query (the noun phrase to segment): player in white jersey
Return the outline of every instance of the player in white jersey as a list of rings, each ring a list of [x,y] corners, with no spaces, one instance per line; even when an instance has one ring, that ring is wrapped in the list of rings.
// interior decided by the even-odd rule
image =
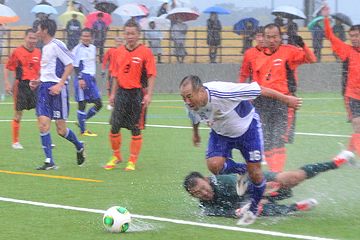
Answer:
[[[186,76],[180,84],[180,92],[183,98],[188,114],[192,121],[193,125],[193,141],[195,146],[200,146],[200,136],[198,132],[198,126],[200,122],[208,125],[211,129],[206,156],[207,166],[214,175],[235,173],[242,174],[248,171],[251,182],[249,186],[249,192],[251,199],[251,205],[249,209],[239,222],[240,225],[248,225],[254,223],[258,209],[259,202],[262,198],[266,182],[261,167],[261,162],[263,158],[263,140],[260,117],[250,101],[258,96],[273,98],[286,103],[289,107],[297,109],[301,106],[302,100],[292,96],[287,96],[271,89],[260,87],[256,82],[249,84],[243,84],[224,82],[210,82],[203,84],[198,76]],[[246,165],[234,162],[232,158],[231,150],[234,149],[239,149],[246,161]]]
[[[97,134],[92,133],[86,129],[86,125],[85,124],[86,120],[92,117],[101,109],[102,105],[101,94],[96,83],[94,76],[96,72],[96,47],[91,43],[93,38],[91,28],[83,28],[81,37],[82,43],[78,44],[73,50],[73,52],[77,59],[72,63],[78,76],[75,76],[74,89],[75,87],[75,99],[78,103],[78,109],[77,114],[78,120],[77,124],[80,129],[80,134],[86,136],[97,136]],[[86,113],[85,111],[87,103],[95,103]]]
[[[72,62],[74,61],[75,57],[67,48],[64,43],[54,38],[57,27],[55,21],[47,18],[40,21],[37,32],[38,38],[46,44],[42,50],[41,68],[40,73],[40,78],[30,82],[32,89],[39,85],[38,92],[38,97],[36,109],[36,113],[38,117],[41,140],[46,157],[45,164],[37,169],[40,170],[50,170],[59,168],[55,165],[52,154],[50,130],[51,120],[55,120],[57,132],[58,134],[74,144],[77,150],[77,162],[80,166],[85,160],[85,142],[80,142],[72,131],[66,127],[66,122],[69,112],[69,105],[67,84],[69,76],[73,68]]]

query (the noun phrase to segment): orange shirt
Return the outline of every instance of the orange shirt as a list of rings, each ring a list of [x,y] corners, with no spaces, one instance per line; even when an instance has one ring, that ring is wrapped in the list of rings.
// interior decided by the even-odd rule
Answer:
[[[325,35],[331,42],[332,49],[346,65],[345,66],[344,78],[345,96],[353,98],[360,100],[360,73],[359,69],[360,63],[360,48],[356,48],[345,43],[335,36],[330,25],[330,21],[328,17],[325,20]]]
[[[109,72],[110,70],[111,62],[111,58],[113,53],[116,48],[117,47],[113,47],[109,49],[108,50],[104,56],[103,58],[102,69],[103,70],[107,69],[106,68],[107,62],[109,62]]]
[[[290,45],[282,45],[274,52],[270,52],[270,49],[265,49],[263,53],[258,56],[254,64],[253,69],[253,81],[256,81],[261,86],[273,89],[279,92],[284,94],[293,93],[296,91],[296,73],[295,71],[297,67],[305,63],[309,63],[316,62],[316,58],[313,52],[305,45],[304,45],[303,49]]]
[[[252,80],[252,66],[254,64],[253,61],[255,61],[258,55],[262,53],[263,50],[264,49],[259,46],[257,46],[247,50],[244,55],[244,59],[242,63],[241,68],[239,72],[239,83],[245,83],[247,78],[251,78],[250,80]]]
[[[40,69],[41,51],[35,47],[33,51],[30,51],[21,45],[20,47],[16,48],[9,57],[4,67],[5,68],[11,71],[15,71],[15,78],[21,80],[33,80],[38,78]]]
[[[126,89],[139,88],[146,87],[147,79],[151,76],[157,76],[156,66],[153,54],[149,48],[141,44],[133,50],[127,50],[126,46],[122,46],[116,49],[113,55],[114,59],[113,68],[114,76],[117,77],[119,86]]]

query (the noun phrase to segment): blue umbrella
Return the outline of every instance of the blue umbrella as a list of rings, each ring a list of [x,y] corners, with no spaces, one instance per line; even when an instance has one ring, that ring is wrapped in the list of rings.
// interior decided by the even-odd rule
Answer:
[[[31,9],[31,13],[37,13],[54,14],[58,14],[57,10],[53,7],[49,5],[40,4],[35,6]]]
[[[237,22],[234,26],[233,32],[239,35],[243,34],[242,33],[242,32],[246,26],[248,21],[251,21],[253,23],[254,27],[255,30],[258,26],[259,22],[257,19],[253,18],[249,17],[251,18],[244,18]]]
[[[212,6],[208,8],[203,11],[203,13],[210,13],[214,12],[218,14],[230,14],[230,13],[226,8],[219,6]]]

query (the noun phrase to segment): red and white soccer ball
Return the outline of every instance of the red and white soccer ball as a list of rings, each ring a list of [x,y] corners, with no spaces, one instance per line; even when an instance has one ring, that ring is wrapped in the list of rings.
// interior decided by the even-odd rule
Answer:
[[[103,220],[103,224],[106,229],[110,232],[114,233],[118,233],[127,231],[130,226],[131,220],[131,214],[125,208],[118,206],[114,206],[110,208],[104,213]]]

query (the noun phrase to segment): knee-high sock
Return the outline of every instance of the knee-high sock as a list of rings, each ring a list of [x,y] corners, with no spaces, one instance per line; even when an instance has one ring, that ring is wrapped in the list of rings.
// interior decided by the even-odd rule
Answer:
[[[353,134],[351,138],[352,138],[352,141],[356,150],[358,153],[359,155],[360,153],[360,134]]]
[[[274,152],[273,150],[269,150],[271,151],[264,152],[264,159],[266,162],[270,170],[272,169],[274,162],[273,164],[274,160]]]
[[[52,153],[52,149],[51,146],[52,142],[51,138],[50,131],[48,131],[44,133],[40,133],[41,140],[43,149],[46,156],[46,161],[51,161],[48,163],[54,164]]]
[[[12,127],[12,133],[13,139],[13,143],[19,142],[19,138],[20,126],[20,122],[14,119],[13,119],[11,127]]]
[[[353,141],[354,138],[353,135],[352,136],[349,140],[349,144],[348,145],[347,150],[353,152],[356,150],[355,145]]]
[[[96,112],[98,112],[94,106],[90,108],[86,114],[86,120],[92,117],[96,114],[98,113]]]
[[[121,147],[122,137],[121,133],[114,134],[110,132],[109,137],[110,144],[113,151],[113,156],[115,156],[120,160],[122,160],[121,151]]]
[[[83,145],[77,138],[73,131],[67,128],[67,132],[66,133],[64,137],[63,135],[63,137],[74,144],[77,150],[80,150],[83,146]]]
[[[223,166],[223,168],[220,172],[219,174],[230,174],[232,173],[243,174],[248,171],[245,163],[240,163],[236,162],[231,159],[227,159]]]
[[[251,203],[249,210],[253,212],[256,215],[258,211],[258,205],[263,196],[264,191],[266,186],[266,179],[264,178],[260,184],[255,184],[252,182],[249,183],[248,188],[249,193],[250,197]]]
[[[282,171],[285,164],[287,155],[286,153],[286,149],[284,148],[279,148],[281,149],[276,149],[272,150],[274,151],[273,157],[273,161],[272,165],[270,169],[271,172],[280,172]]]
[[[308,179],[312,178],[318,175],[319,173],[328,171],[329,170],[338,168],[338,167],[333,160],[328,162],[321,163],[309,164],[299,168],[306,172],[307,176],[307,180]]]
[[[136,164],[138,156],[140,153],[142,146],[143,141],[142,137],[141,133],[140,135],[134,136],[133,135],[130,144],[130,155],[129,162],[133,162],[131,163]]]
[[[82,132],[83,134],[86,129],[85,122],[87,118],[86,117],[87,113],[86,115],[85,111],[81,110],[78,110],[77,113],[78,121],[81,134]]]

